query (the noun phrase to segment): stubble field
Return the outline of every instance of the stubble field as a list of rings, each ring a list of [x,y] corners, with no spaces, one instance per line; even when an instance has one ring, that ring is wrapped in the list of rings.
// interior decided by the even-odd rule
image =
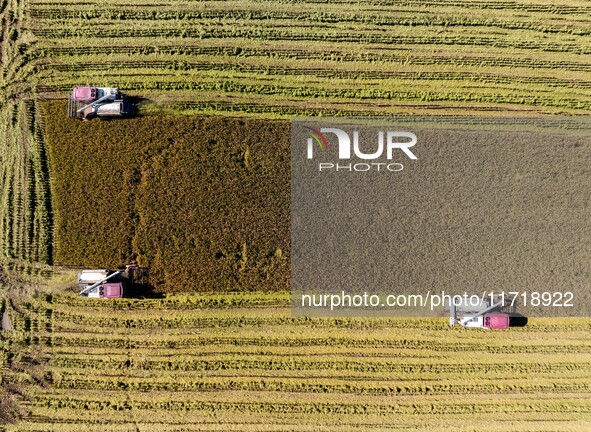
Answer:
[[[14,318],[21,338],[47,355],[43,387],[23,373],[11,379],[20,380],[29,400],[22,406],[27,414],[23,421],[6,431],[338,431],[361,430],[383,431],[406,430],[443,431],[587,431],[591,423],[591,329],[587,319],[538,319],[523,328],[497,332],[448,328],[446,320],[347,319],[291,318],[287,293],[264,294],[170,295],[162,299],[95,301],[62,293],[42,296],[22,307],[23,316]]]

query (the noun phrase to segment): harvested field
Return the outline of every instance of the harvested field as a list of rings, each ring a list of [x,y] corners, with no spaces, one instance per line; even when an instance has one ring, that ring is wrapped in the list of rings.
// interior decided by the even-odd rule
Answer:
[[[494,431],[568,431],[586,431],[591,423],[591,352],[589,320],[574,319],[533,319],[528,327],[498,332],[448,328],[446,320],[392,319],[307,319],[290,317],[287,293],[167,296],[162,299],[95,301],[66,294],[49,295],[27,304],[23,318],[14,320],[25,337],[31,337],[31,343],[45,351],[50,359],[44,370],[49,384],[43,389],[21,376],[30,400],[25,406],[28,416],[16,427],[8,427],[6,431],[97,431],[101,430],[126,431],[236,430],[245,431],[309,430],[338,431],[357,429],[385,430],[465,431],[484,428]]]
[[[134,0],[121,4],[110,1],[78,1],[30,0],[31,34],[40,42],[26,51],[31,65],[41,80],[43,93],[67,92],[75,84],[97,82],[113,84],[140,96],[158,99],[174,110],[189,113],[239,113],[272,116],[298,114],[381,114],[427,112],[431,113],[516,111],[589,113],[590,103],[589,56],[591,43],[591,23],[588,3],[573,0],[564,5],[525,1],[425,2],[417,0],[398,2],[241,1],[159,2]]]

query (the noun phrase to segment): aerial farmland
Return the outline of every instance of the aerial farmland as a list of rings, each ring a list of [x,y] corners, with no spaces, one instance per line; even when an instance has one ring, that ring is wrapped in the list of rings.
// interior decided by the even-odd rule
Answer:
[[[591,321],[588,317],[531,317],[526,326],[497,330],[450,327],[447,318],[311,317],[292,315],[290,291],[292,268],[290,122],[297,117],[448,117],[573,119],[583,125],[591,112],[591,3],[571,0],[563,4],[543,0],[493,1],[213,1],[11,0],[0,4],[0,306],[1,330],[0,431],[348,431],[352,430],[497,431],[590,431],[591,427]],[[472,275],[481,274],[498,290],[507,274],[516,286],[530,290],[545,283],[557,290],[591,283],[591,218],[588,134],[583,130],[574,146],[522,140],[516,157],[497,158],[498,148],[456,148],[465,165],[441,156],[442,175],[425,180],[420,206],[412,207],[413,188],[399,194],[398,204],[417,214],[430,203],[440,203],[438,216],[455,215],[433,228],[433,233],[464,226],[494,233],[494,242],[464,242],[465,250],[445,252],[446,236],[426,242],[414,232],[398,236],[426,271],[400,274],[404,284],[452,276],[457,288],[469,288]],[[76,86],[117,87],[135,107],[135,115],[123,118],[81,120],[68,115],[68,96]],[[131,262],[146,270],[139,288],[125,298],[95,299],[78,296],[77,273],[82,269],[120,269]],[[474,180],[490,187],[480,207],[465,206],[460,214],[441,201],[442,191],[453,190],[451,203],[474,192]],[[502,177],[481,162],[485,157],[506,163]],[[492,262],[476,259],[467,249],[498,254]]]

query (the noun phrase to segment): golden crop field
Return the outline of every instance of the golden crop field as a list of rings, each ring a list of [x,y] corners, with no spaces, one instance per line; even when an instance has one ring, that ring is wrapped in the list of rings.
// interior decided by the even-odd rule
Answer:
[[[115,86],[141,99],[140,110],[145,113],[179,112],[189,114],[255,115],[265,117],[286,117],[296,114],[318,115],[467,114],[588,114],[590,110],[590,82],[591,10],[587,1],[572,0],[560,5],[545,0],[440,2],[408,1],[264,1],[175,1],[165,4],[155,1],[10,0],[1,5],[2,41],[0,45],[0,135],[3,141],[0,150],[0,254],[6,258],[30,261],[52,262],[53,218],[38,101],[45,98],[64,98],[74,85]]]
[[[57,264],[117,268],[133,261],[148,268],[148,282],[161,292],[289,290],[290,264],[290,166],[289,123],[282,121],[177,115],[153,116],[104,122],[85,122],[62,117],[66,104],[53,101],[44,104],[48,153],[53,172],[52,181],[56,241],[54,259]]]
[[[290,176],[273,176],[263,169],[267,160],[288,164],[287,121],[292,115],[379,115],[588,116],[591,111],[591,4],[585,0],[473,0],[365,0],[173,1],[137,0],[7,0],[0,3],[0,312],[10,316],[14,330],[0,332],[0,431],[347,431],[351,430],[498,431],[591,431],[591,321],[587,319],[532,318],[526,327],[493,332],[448,327],[447,320],[293,318],[290,313],[286,279],[289,271],[288,196],[283,193]],[[552,233],[579,241],[576,250],[545,236],[543,223],[501,258],[518,258],[513,271],[524,270],[523,281],[537,281],[550,271],[549,284],[575,274],[577,283],[589,279],[589,206],[585,173],[589,153],[562,148],[567,171],[549,169],[543,188],[523,176],[505,177],[503,185],[520,182],[528,186],[511,197],[518,210],[530,191],[537,200],[537,211],[554,221],[569,210],[563,231]],[[53,263],[114,266],[137,256],[149,262],[154,280],[168,291],[242,289],[245,293],[167,294],[153,298],[100,301],[80,298],[68,290],[76,275],[57,271],[57,280],[47,281]],[[104,123],[77,123],[67,118],[64,99],[75,85],[115,86],[136,99],[141,118]],[[215,183],[207,184],[194,171],[200,148],[219,157]],[[550,268],[527,267],[528,247],[543,238]],[[223,222],[217,232],[205,223],[193,231],[174,222],[192,223],[213,215]],[[243,125],[254,125],[261,140],[246,144],[235,136]],[[525,158],[518,165],[529,173],[547,167],[543,152],[528,166]],[[189,134],[208,125],[219,127],[192,147]],[[182,179],[199,194],[187,202],[188,191],[165,190]],[[108,179],[92,171],[94,154],[102,171],[113,168]],[[223,194],[224,210],[210,207],[213,194]],[[125,133],[126,124],[141,125],[143,137]],[[222,155],[220,136],[231,140],[231,151]],[[232,217],[240,219],[239,234],[230,236]],[[258,204],[242,215],[245,196]],[[106,141],[100,134],[111,129],[118,141]],[[270,201],[260,186],[273,185]],[[160,209],[150,204],[155,197],[164,204]],[[204,269],[195,283],[193,268]],[[565,181],[566,192],[551,177]],[[157,124],[149,136],[151,118]],[[518,213],[525,223],[530,213]]]
[[[587,2],[570,0],[563,6],[545,0],[508,2],[498,0],[425,2],[421,0],[389,1],[227,1],[171,2],[128,0],[124,3],[100,0],[85,2],[77,1],[31,0],[28,9],[32,34],[39,42],[28,51],[42,92],[68,91],[74,84],[99,82],[118,86],[137,95],[171,103],[175,110],[194,112],[289,114],[381,114],[423,112],[435,113],[495,111],[587,113],[590,109],[589,56],[591,43],[591,8]]]
[[[25,417],[17,426],[8,426],[5,431],[348,431],[353,430],[496,431],[587,431],[591,424],[591,327],[588,319],[533,319],[527,327],[502,332],[449,328],[445,319],[347,319],[291,318],[288,293],[265,293],[202,295],[169,295],[160,299],[100,301],[79,298],[73,293],[46,294],[23,305],[20,315],[14,314],[19,338],[27,340],[33,352],[38,347],[47,359],[42,377],[24,373],[8,375],[29,395],[23,406]]]

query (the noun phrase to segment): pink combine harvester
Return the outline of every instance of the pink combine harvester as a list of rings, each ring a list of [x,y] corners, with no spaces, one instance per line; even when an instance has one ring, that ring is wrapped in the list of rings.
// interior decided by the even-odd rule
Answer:
[[[125,282],[121,277],[121,271],[104,270],[83,270],[78,275],[78,284],[82,289],[78,295],[93,298],[120,298],[124,296],[124,290]]]
[[[520,326],[527,324],[527,318],[513,312],[509,313],[501,311],[507,307],[507,302],[503,295],[492,295],[487,297],[482,298],[478,304],[473,304],[466,302],[462,302],[462,304],[453,304],[449,305],[450,315],[450,326],[457,324],[466,327],[492,329],[506,329],[512,326],[512,317],[514,322],[513,325]]]
[[[104,118],[130,116],[133,112],[133,106],[117,88],[105,87],[82,86],[84,87],[75,87],[68,98],[68,113],[70,117],[83,120],[88,120],[94,117]]]

